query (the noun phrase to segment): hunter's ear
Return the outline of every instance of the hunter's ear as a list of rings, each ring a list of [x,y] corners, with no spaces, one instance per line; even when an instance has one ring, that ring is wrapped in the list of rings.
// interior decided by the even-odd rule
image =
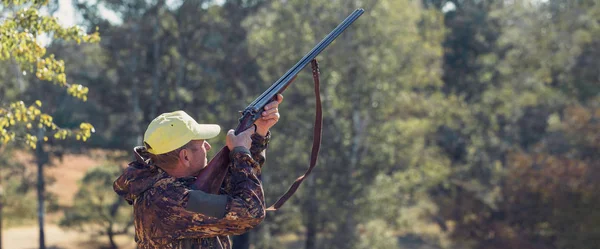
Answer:
[[[187,149],[182,149],[179,153],[179,160],[183,162],[183,163],[187,165],[189,163],[189,159],[188,158],[189,154],[187,153],[189,153]]]

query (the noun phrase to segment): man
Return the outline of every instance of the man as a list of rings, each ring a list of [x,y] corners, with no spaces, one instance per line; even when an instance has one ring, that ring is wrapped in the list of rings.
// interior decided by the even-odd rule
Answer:
[[[150,123],[144,135],[144,145],[134,148],[137,158],[114,183],[114,190],[134,207],[135,238],[138,248],[231,248],[231,243],[228,236],[241,234],[258,225],[265,217],[265,204],[262,185],[260,178],[261,168],[265,160],[264,153],[270,138],[269,130],[279,119],[278,105],[284,98],[278,94],[278,99],[268,104],[263,112],[262,117],[254,123],[254,127],[236,135],[230,129],[226,138],[226,145],[231,150],[228,172],[219,195],[210,194],[194,189],[191,185],[197,175],[207,164],[206,152],[212,148],[206,140],[217,136],[220,131],[219,125],[199,124],[184,111],[178,111],[161,114]]]

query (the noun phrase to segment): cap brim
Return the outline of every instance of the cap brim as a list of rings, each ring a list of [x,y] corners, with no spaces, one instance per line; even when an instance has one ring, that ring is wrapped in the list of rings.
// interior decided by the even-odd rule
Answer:
[[[194,137],[196,139],[208,139],[213,138],[219,135],[220,131],[221,130],[219,125],[213,124],[196,124],[193,129]]]

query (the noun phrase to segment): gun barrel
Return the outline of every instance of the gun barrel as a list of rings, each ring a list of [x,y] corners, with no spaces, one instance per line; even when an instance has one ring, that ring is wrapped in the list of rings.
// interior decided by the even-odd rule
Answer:
[[[273,97],[287,87],[295,76],[319,54],[328,46],[357,19],[364,13],[364,9],[360,8],[354,11],[323,39],[308,53],[298,62],[256,99],[245,109],[249,111],[258,112],[258,108],[264,106],[270,102]]]

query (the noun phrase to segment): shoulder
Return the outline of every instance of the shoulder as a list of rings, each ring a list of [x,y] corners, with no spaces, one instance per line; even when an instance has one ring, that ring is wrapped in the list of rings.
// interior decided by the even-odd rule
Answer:
[[[167,176],[162,178],[155,182],[154,186],[149,190],[148,196],[148,200],[152,202],[159,208],[167,208],[170,206],[181,206],[187,199],[188,194],[191,189],[188,183],[181,179],[171,177]]]

